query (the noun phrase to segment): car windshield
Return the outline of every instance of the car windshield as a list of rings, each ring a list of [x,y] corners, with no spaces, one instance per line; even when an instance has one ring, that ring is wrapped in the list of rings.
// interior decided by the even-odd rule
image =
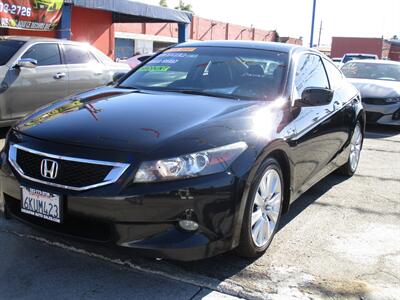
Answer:
[[[183,47],[179,48],[171,48],[152,59],[133,73],[119,85],[119,87],[199,94],[239,99],[273,100],[281,94],[288,63],[288,57],[287,53],[263,50],[240,48],[216,47]]]
[[[359,59],[359,60],[366,59],[373,59],[377,58],[373,55],[346,55],[343,60],[343,63],[350,62],[348,61]]]
[[[376,63],[351,62],[345,65],[341,69],[345,76],[349,78],[371,79],[375,80],[379,80],[400,81],[400,64]]]
[[[18,40],[0,39],[0,65],[2,66],[6,64],[10,59],[25,43],[24,41]]]

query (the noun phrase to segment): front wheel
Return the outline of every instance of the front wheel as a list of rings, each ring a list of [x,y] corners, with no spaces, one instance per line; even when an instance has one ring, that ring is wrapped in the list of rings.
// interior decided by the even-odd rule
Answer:
[[[263,254],[270,244],[277,230],[282,210],[283,196],[283,184],[281,168],[276,160],[272,158],[267,158],[260,168],[257,175],[252,183],[246,207],[242,225],[241,238],[240,243],[237,249],[238,254],[245,257],[257,257]]]
[[[360,122],[357,122],[353,134],[350,144],[350,152],[349,157],[347,163],[340,168],[339,171],[342,175],[348,176],[352,176],[356,172],[359,162],[362,147],[363,141],[363,135]]]

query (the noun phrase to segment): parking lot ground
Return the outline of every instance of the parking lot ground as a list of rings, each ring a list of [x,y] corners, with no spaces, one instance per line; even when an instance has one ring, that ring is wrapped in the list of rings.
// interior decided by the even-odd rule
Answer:
[[[0,217],[0,298],[37,299],[50,295],[54,298],[65,298],[100,299],[104,298],[159,299],[230,299],[234,296],[249,299],[373,299],[379,300],[400,299],[400,131],[389,128],[373,127],[368,131],[358,171],[350,180],[334,174],[329,176],[310,190],[293,204],[289,213],[285,215],[280,229],[266,254],[257,260],[242,259],[230,253],[198,262],[184,263],[141,257],[128,250],[84,243],[60,237],[30,228],[14,220],[7,221]]]

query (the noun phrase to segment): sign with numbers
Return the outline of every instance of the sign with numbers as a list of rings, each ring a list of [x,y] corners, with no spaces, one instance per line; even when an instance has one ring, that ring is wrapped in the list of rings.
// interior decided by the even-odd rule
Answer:
[[[50,31],[55,29],[61,17],[64,0],[0,0],[0,27],[7,28],[31,30]]]

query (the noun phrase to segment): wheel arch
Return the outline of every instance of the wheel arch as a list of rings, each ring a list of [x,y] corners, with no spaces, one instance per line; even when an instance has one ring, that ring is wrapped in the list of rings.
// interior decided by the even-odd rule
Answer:
[[[282,211],[283,214],[288,211],[291,201],[292,193],[291,184],[293,181],[293,165],[290,159],[290,146],[285,141],[281,140],[270,143],[261,152],[249,173],[242,196],[239,210],[237,216],[238,223],[236,221],[233,237],[233,242],[232,246],[234,247],[238,246],[240,239],[242,222],[238,220],[243,220],[244,212],[251,188],[251,184],[256,175],[259,168],[266,159],[272,157],[278,162],[282,172],[284,183],[284,201]]]

